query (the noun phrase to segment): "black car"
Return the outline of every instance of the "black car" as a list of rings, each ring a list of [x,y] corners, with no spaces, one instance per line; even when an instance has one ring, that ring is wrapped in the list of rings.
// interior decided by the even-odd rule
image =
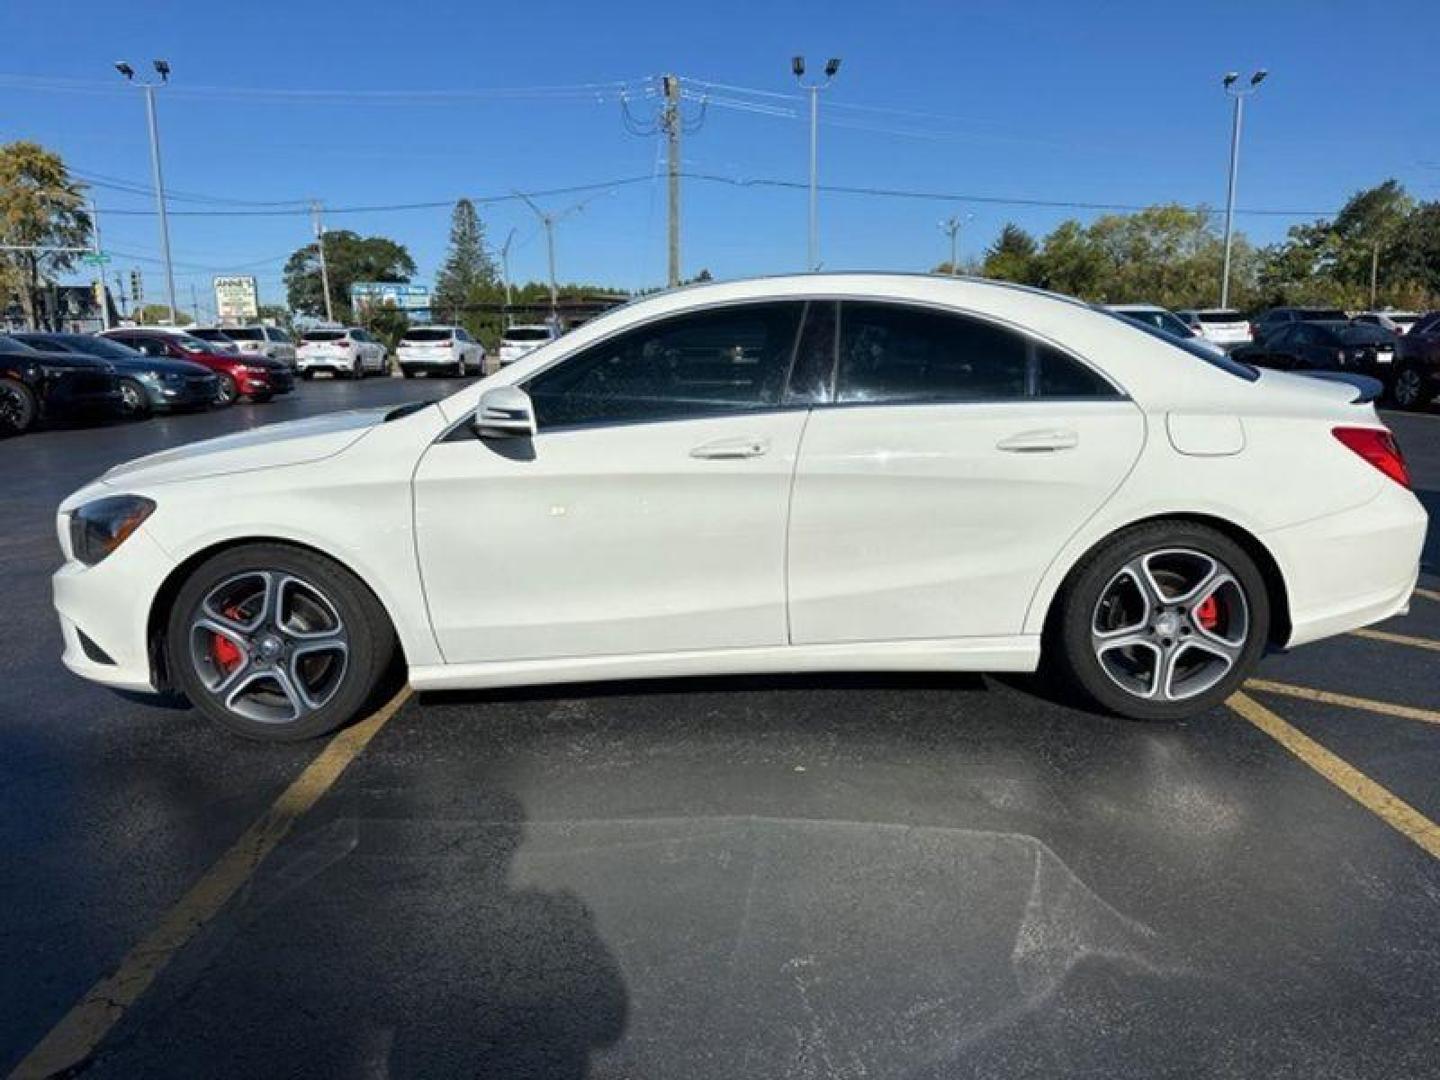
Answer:
[[[1379,327],[1345,321],[1328,320],[1290,323],[1277,329],[1263,342],[1239,348],[1231,354],[1237,360],[1259,366],[1287,370],[1341,371],[1373,376],[1390,388],[1393,383],[1397,342],[1396,335]]]
[[[201,365],[165,358],[148,356],[118,342],[88,334],[49,332],[20,332],[11,336],[34,348],[96,357],[113,365],[118,375],[123,413],[140,417],[150,412],[206,408],[215,403],[219,394],[219,382],[216,375]]]
[[[6,335],[0,335],[0,434],[17,434],[28,430],[40,417],[85,414],[112,415],[120,410],[121,397],[116,373],[111,365],[99,359],[75,354],[37,350]]]
[[[1262,312],[1251,321],[1251,335],[1253,344],[1261,344],[1267,341],[1269,336],[1283,327],[1296,322],[1348,322],[1348,317],[1344,311],[1331,308],[1275,307]]]
[[[1404,408],[1422,408],[1440,393],[1440,310],[1423,315],[1397,342],[1396,374],[1392,387],[1392,397],[1396,404]]]

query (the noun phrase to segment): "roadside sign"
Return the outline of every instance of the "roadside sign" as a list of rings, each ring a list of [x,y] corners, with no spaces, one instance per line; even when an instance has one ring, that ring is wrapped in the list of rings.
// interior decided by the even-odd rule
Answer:
[[[220,322],[249,322],[258,318],[258,294],[256,278],[252,276],[224,276],[213,278],[217,315]]]
[[[101,265],[111,261],[111,257],[106,252],[93,252],[81,255],[81,261],[90,265]]]

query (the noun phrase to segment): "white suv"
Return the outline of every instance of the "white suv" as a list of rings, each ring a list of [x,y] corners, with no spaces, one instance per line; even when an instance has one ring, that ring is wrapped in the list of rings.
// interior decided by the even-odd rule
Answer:
[[[1227,350],[1252,343],[1251,324],[1241,312],[1231,309],[1196,309],[1181,313],[1203,338]]]
[[[405,332],[397,349],[397,358],[403,375],[409,379],[419,373],[464,375],[483,373],[486,354],[483,346],[462,327],[448,326],[425,326],[413,328]]]
[[[293,340],[286,331],[278,327],[261,325],[253,325],[241,327],[222,327],[223,333],[237,344],[242,353],[259,354],[284,363],[293,371],[296,366],[296,350]]]
[[[384,374],[387,366],[387,351],[384,345],[362,327],[320,329],[303,332],[297,349],[296,362],[297,370],[302,377],[309,378],[317,371],[329,371],[338,377],[361,378],[370,373]]]
[[[500,367],[504,367],[518,360],[533,350],[549,343],[557,338],[557,334],[551,326],[544,324],[532,324],[509,327],[501,335],[498,359]]]

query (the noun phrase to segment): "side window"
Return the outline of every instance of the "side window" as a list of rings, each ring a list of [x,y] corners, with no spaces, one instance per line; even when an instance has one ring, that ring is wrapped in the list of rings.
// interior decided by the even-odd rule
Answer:
[[[1033,361],[1036,374],[1034,382],[1035,394],[1040,397],[1071,398],[1114,398],[1119,396],[1117,391],[1101,376],[1081,362],[1053,347],[1040,343],[1033,343]]]
[[[527,385],[540,427],[649,421],[744,412],[780,405],[804,306],[802,302],[776,302],[733,306],[676,316],[633,329],[587,348],[533,377]]]
[[[784,399],[786,403],[806,404],[823,403],[831,400],[839,329],[839,316],[840,306],[838,301],[811,301],[806,307],[805,319]]]
[[[457,330],[457,336],[460,341],[468,343],[472,342],[473,340],[466,330],[462,328]]]
[[[1313,327],[1301,324],[1292,326],[1288,340],[1290,344],[1297,346],[1311,346],[1319,343],[1319,337]]]
[[[1286,325],[1271,333],[1267,340],[1267,345],[1272,348],[1281,347],[1286,347],[1294,343],[1294,326]]]
[[[985,322],[959,315],[885,303],[847,302],[842,304],[836,400],[840,402],[916,402],[1020,399],[1027,395],[1028,342],[1024,336]]]
[[[168,355],[168,351],[164,342],[154,339],[142,338],[133,343],[135,347],[145,355],[155,357],[163,357]]]

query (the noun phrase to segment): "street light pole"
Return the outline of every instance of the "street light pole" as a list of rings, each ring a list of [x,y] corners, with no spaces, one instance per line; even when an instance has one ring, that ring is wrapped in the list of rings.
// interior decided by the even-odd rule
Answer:
[[[572,214],[580,211],[593,200],[614,192],[613,187],[600,192],[559,212],[548,212],[541,209],[526,193],[515,190],[514,195],[524,201],[545,228],[546,234],[549,280],[550,308],[550,317],[552,326],[558,324],[558,292],[556,275],[554,231],[557,223]],[[507,250],[509,242],[507,237]]]
[[[824,69],[824,82],[804,83],[806,66],[804,57],[798,55],[792,58],[792,71],[802,87],[810,92],[809,182],[808,235],[807,248],[807,270],[814,271],[820,269],[818,227],[818,109],[820,92],[830,86],[841,65],[841,58],[829,58]]]
[[[509,309],[512,303],[511,285],[509,267],[509,252],[517,230],[512,227],[507,235],[506,239],[501,248],[501,269],[505,298],[505,312],[506,322],[508,327]]]
[[[168,306],[172,326],[177,320],[174,278],[169,236],[167,206],[164,190],[155,91],[159,85],[167,84],[171,69],[168,61],[158,59],[151,62],[160,80],[159,84],[152,81],[137,83],[144,90],[151,153],[152,175],[157,207],[162,253],[165,268]],[[126,61],[119,61],[115,65],[117,71],[129,81],[134,82],[135,71]]]
[[[1254,93],[1269,74],[1265,69],[1259,69],[1252,74],[1248,86],[1236,90],[1239,74],[1231,71],[1223,77],[1224,90],[1234,101],[1224,240],[1224,248],[1220,303],[1221,308],[1228,308],[1233,228],[1234,204],[1237,184],[1239,151],[1245,98]]]
[[[964,224],[973,219],[974,214],[966,214],[962,217],[953,215],[940,223],[940,228],[948,234],[950,243],[950,254],[949,269],[950,276],[958,276],[959,236]]]
[[[323,226],[321,215],[322,210],[320,200],[314,200],[311,205],[312,219],[322,280],[322,287],[327,323],[334,324],[333,305],[330,287]]]

